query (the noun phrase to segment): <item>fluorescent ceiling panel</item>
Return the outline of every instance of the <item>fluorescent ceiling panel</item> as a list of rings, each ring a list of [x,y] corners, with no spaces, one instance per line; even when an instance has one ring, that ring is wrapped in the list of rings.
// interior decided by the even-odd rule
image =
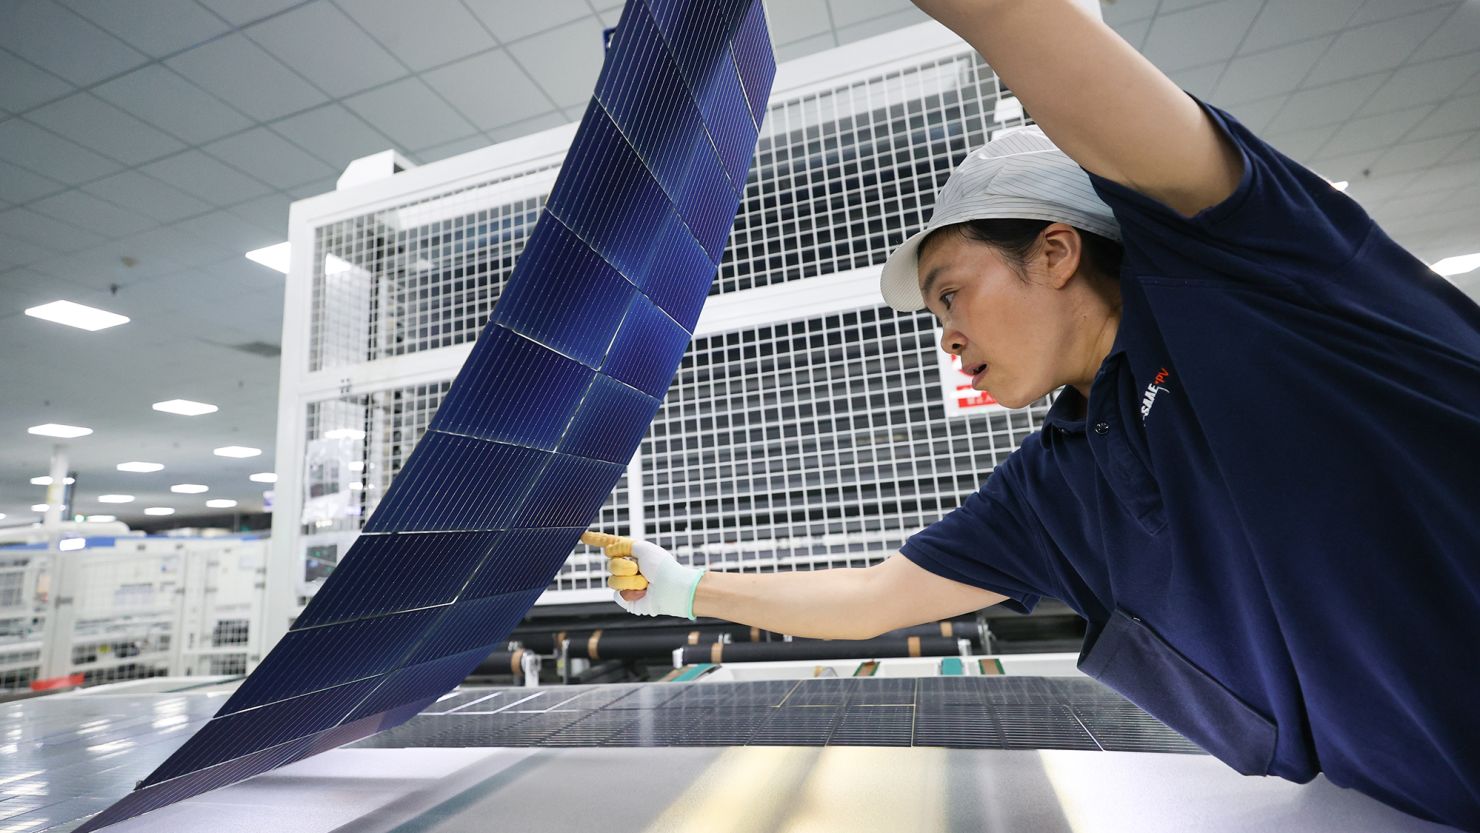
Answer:
[[[78,829],[84,833],[398,725],[456,685],[509,634],[550,582],[621,476],[656,412],[688,343],[729,236],[745,185],[775,68],[760,1],[628,0],[596,88],[538,224],[487,324],[429,427],[344,559],[284,637],[213,718],[128,796]],[[414,563],[417,582],[403,580]]]
[[[152,404],[153,410],[185,416],[195,416],[213,413],[220,409],[216,405],[181,399],[175,399]]]
[[[25,315],[89,331],[96,331],[120,325],[130,321],[129,317],[68,301],[61,300],[26,309]]]

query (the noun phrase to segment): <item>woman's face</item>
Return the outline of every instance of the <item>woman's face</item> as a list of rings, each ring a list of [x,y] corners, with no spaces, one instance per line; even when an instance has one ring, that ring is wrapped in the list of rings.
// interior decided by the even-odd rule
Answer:
[[[951,229],[932,236],[919,253],[918,274],[927,307],[937,318],[943,330],[942,345],[947,351],[961,357],[963,370],[972,376],[972,388],[990,393],[994,399],[1011,409],[1026,406],[1066,383],[1060,357],[1070,342],[1072,316],[1062,284],[1054,279],[1052,252],[1037,251],[1029,258],[1026,281],[1005,261],[998,250]]]

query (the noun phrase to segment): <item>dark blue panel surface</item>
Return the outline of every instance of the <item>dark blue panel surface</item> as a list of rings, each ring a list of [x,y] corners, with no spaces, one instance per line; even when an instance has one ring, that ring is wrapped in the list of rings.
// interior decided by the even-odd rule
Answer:
[[[656,307],[642,299],[638,299],[618,332],[602,371],[654,397],[660,397],[666,392],[690,339],[689,333]]]
[[[500,297],[492,320],[593,368],[600,366],[621,317],[637,288],[561,223],[539,223],[521,257],[528,265],[518,282],[512,283]]]
[[[635,448],[647,431],[661,403],[659,399],[605,375],[598,375],[592,387],[592,395],[585,400],[562,441],[559,451],[565,454],[625,464],[631,459]]]
[[[626,471],[626,465],[555,454],[534,485],[529,498],[515,518],[512,525],[520,527],[567,527],[589,523],[597,514],[608,496]]]
[[[545,587],[567,558],[578,542],[583,526],[569,528],[513,529],[499,534],[492,550],[459,597],[464,600],[502,594],[510,591]]]
[[[295,630],[341,621],[449,603],[457,596],[473,569],[492,548],[498,532],[434,532],[362,535],[351,547],[310,604],[294,623]],[[408,575],[415,575],[415,581],[407,581]]]
[[[445,607],[400,613],[289,632],[225,704],[219,714],[224,715],[386,672],[399,665]]]
[[[407,465],[392,483],[380,507],[365,526],[365,532],[501,529],[520,503],[548,453],[539,450],[429,431],[421,440]]]
[[[136,791],[78,829],[82,833],[268,770],[401,723],[454,685],[511,631],[556,573],[623,474],[683,355],[731,231],[774,70],[759,0],[630,0],[614,35],[606,66],[540,219],[485,328],[427,431],[413,449],[347,556],[283,638],[207,725]]]
[[[552,450],[594,376],[593,369],[503,327],[489,326],[480,336],[470,357],[431,422],[431,430],[548,450]],[[522,389],[540,389],[542,398],[536,402],[504,395],[510,384]],[[584,307],[587,299],[565,299],[568,305]]]

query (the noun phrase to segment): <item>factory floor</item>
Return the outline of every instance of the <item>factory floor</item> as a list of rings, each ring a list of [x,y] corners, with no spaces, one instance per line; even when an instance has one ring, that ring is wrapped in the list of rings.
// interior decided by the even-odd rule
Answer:
[[[518,690],[457,693],[406,726],[395,747],[348,746],[116,825],[116,833],[260,833],[435,833],[602,830],[607,833],[814,831],[1105,831],[1312,831],[1394,833],[1443,830],[1319,779],[1302,786],[1276,778],[1243,778],[1205,754],[1105,751],[1110,730],[1098,730],[1086,748],[1023,749],[842,745],[767,745],[491,746],[481,745],[475,717],[453,718],[451,703],[475,704],[461,714],[494,714],[498,697],[531,705]],[[225,701],[229,686],[172,687],[168,681],[143,681],[137,686],[44,697],[0,706],[5,755],[0,760],[0,833],[71,830],[127,792],[174,750]],[[661,733],[673,708],[657,684],[645,687],[651,714],[644,725]],[[1010,691],[1043,700],[1047,678],[1020,678]],[[582,687],[581,696],[611,702],[622,693],[606,687]],[[828,684],[881,693],[873,682]],[[712,696],[717,689],[694,686],[690,691]],[[416,746],[420,737],[435,739],[435,746]]]

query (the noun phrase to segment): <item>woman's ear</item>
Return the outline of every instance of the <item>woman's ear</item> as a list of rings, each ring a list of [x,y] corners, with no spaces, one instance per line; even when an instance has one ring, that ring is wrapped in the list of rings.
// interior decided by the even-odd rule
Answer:
[[[1082,239],[1078,230],[1064,223],[1052,223],[1040,233],[1039,255],[1042,259],[1047,285],[1059,290],[1065,286],[1078,270],[1083,252]]]

